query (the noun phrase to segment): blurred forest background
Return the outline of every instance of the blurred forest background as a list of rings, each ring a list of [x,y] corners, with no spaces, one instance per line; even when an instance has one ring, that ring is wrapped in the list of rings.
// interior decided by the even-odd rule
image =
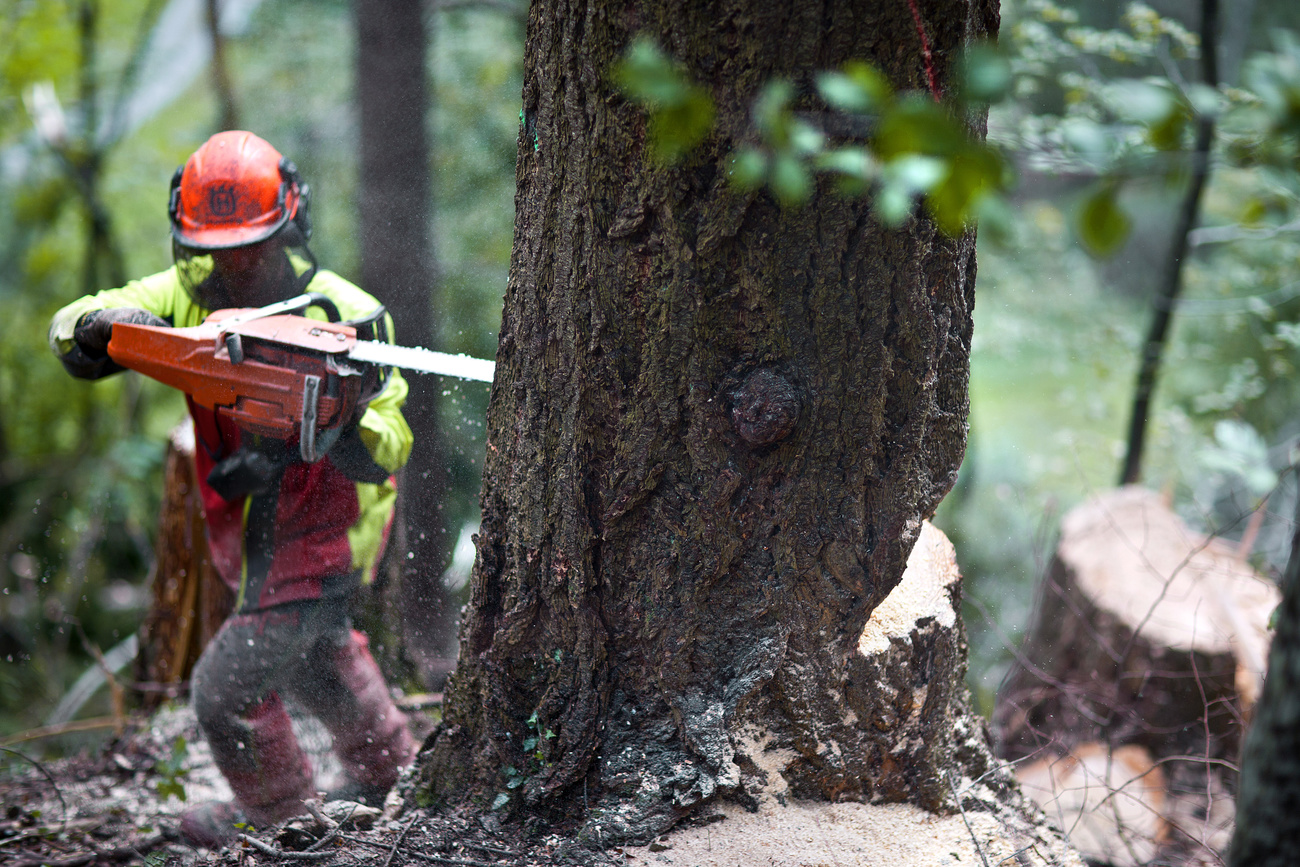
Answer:
[[[1155,2],[1005,0],[1000,48],[1012,75],[990,114],[990,140],[1003,148],[1016,177],[1008,195],[991,203],[982,232],[972,361],[970,439],[959,482],[935,520],[954,540],[966,583],[971,685],[986,712],[1027,616],[1062,513],[1119,478],[1135,374],[1188,178],[1193,131],[1188,107],[1221,113],[1197,228],[1189,237],[1181,290],[1152,414],[1142,481],[1169,494],[1192,525],[1238,539],[1261,511],[1252,562],[1276,575],[1287,560],[1295,510],[1294,450],[1300,431],[1300,185],[1293,156],[1279,158],[1249,119],[1283,101],[1300,114],[1300,46],[1285,33],[1300,31],[1300,8],[1288,0],[1242,0],[1221,10],[1218,89],[1197,91],[1200,0]],[[95,664],[89,648],[111,649],[135,632],[147,604],[167,433],[185,416],[181,395],[133,374],[91,384],[69,378],[45,345],[49,316],[79,295],[168,267],[171,255],[164,199],[173,170],[223,124],[252,129],[294,160],[313,189],[314,250],[322,266],[359,280],[355,13],[345,0],[0,0],[0,494],[0,740],[47,722],[74,679]],[[428,104],[439,349],[493,357],[510,254],[525,7],[509,0],[429,0]],[[440,408],[452,489],[445,505],[451,529],[475,523],[487,388],[447,383]],[[83,717],[106,713],[103,693],[79,711]]]

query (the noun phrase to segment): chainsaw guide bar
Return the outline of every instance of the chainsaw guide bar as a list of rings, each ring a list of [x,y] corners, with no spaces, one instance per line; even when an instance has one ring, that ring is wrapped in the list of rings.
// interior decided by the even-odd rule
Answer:
[[[303,296],[263,308],[217,310],[198,326],[177,328],[115,323],[107,353],[115,363],[185,392],[195,403],[227,417],[249,433],[287,440],[297,433],[301,455],[306,462],[318,461],[325,450],[316,448],[319,432],[329,432],[352,420],[387,384],[385,368],[394,367],[491,383],[496,368],[492,361],[358,339],[356,327],[346,323],[315,320],[292,313],[315,302]]]

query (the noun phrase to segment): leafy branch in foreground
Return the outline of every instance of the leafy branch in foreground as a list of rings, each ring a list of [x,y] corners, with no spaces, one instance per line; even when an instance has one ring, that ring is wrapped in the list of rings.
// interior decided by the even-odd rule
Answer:
[[[1095,179],[1079,198],[1073,223],[1081,245],[1095,257],[1109,257],[1127,241],[1133,224],[1122,198],[1128,185],[1150,178],[1181,185],[1193,161],[1210,159],[1198,150],[1199,132],[1211,120],[1220,126],[1223,145],[1213,156],[1243,167],[1295,168],[1293,139],[1300,133],[1300,43],[1288,34],[1277,35],[1275,52],[1256,55],[1245,66],[1243,87],[1184,81],[1177,62],[1200,57],[1201,38],[1143,3],[1129,3],[1120,28],[1107,30],[1079,26],[1077,13],[1046,0],[1033,0],[1024,19],[1011,28],[1005,51],[983,43],[971,46],[961,59],[953,88],[941,103],[926,92],[897,92],[880,72],[864,62],[816,75],[816,94],[799,92],[787,79],[770,80],[756,97],[751,111],[753,140],[731,154],[731,179],[740,189],[767,189],[786,207],[807,201],[818,176],[830,177],[842,194],[871,196],[880,220],[894,226],[908,218],[919,201],[946,233],[958,233],[978,219],[995,234],[1010,221],[1006,195],[1015,182],[1012,166],[1018,162],[1035,171]],[[614,68],[614,80],[625,96],[648,111],[652,154],[669,164],[683,159],[712,133],[715,111],[711,95],[649,39],[636,40]],[[1241,220],[1254,225],[1290,203],[1254,196],[1243,204]],[[969,120],[993,105],[997,110],[985,142]]]
[[[752,117],[755,142],[740,148],[731,155],[731,180],[739,189],[767,189],[785,206],[796,206],[808,200],[818,175],[831,178],[841,193],[872,196],[880,220],[891,226],[907,220],[920,200],[945,232],[959,234],[979,216],[993,216],[1002,205],[1000,195],[1010,188],[1011,174],[1004,156],[977,136],[964,115],[1002,96],[1010,82],[1007,63],[989,46],[968,54],[960,83],[950,103],[941,103],[926,94],[897,92],[880,72],[862,61],[817,76],[817,96],[828,111],[817,115],[851,130],[850,135],[832,134],[795,108],[797,103],[813,103],[811,95],[798,94],[792,82],[779,78],[768,83],[753,101]],[[707,91],[695,83],[652,42],[642,39],[635,41],[613,72],[623,93],[648,111],[653,154],[668,163],[682,159],[712,131],[715,108]]]

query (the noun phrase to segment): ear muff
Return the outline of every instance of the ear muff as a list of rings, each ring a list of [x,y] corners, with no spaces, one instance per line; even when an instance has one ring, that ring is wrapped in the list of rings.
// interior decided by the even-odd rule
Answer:
[[[175,171],[170,183],[168,205],[168,217],[171,225],[175,226],[178,220],[180,196],[180,187],[185,165],[181,165]]]
[[[282,158],[279,164],[279,168],[283,183],[280,195],[282,208],[290,190],[296,190],[298,201],[292,220],[295,225],[301,233],[304,242],[310,240],[312,228],[310,214],[310,201],[311,193],[309,185],[302,181],[295,163],[287,158]]]

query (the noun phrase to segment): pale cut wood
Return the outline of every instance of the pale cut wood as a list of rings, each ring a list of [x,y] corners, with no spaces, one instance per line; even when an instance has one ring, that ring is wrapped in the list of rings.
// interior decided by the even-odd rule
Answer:
[[[1249,685],[1251,702],[1256,697],[1263,679],[1268,642],[1267,619],[1281,598],[1274,584],[1255,573],[1240,557],[1236,544],[1194,532],[1152,491],[1130,485],[1104,497],[1095,498],[1069,513],[1062,523],[1059,555],[1072,569],[1081,591],[1117,618],[1129,631],[1140,632],[1146,640],[1176,650],[1195,650],[1207,653],[1231,653],[1237,658],[1241,680]]]
[[[1090,742],[1080,745],[1064,757],[1049,756],[1021,766],[1016,773],[1026,793],[1089,859],[1121,867],[1137,867],[1150,861],[1169,835],[1164,774],[1148,751],[1138,745],[1125,745],[1112,752],[1102,743]]]

